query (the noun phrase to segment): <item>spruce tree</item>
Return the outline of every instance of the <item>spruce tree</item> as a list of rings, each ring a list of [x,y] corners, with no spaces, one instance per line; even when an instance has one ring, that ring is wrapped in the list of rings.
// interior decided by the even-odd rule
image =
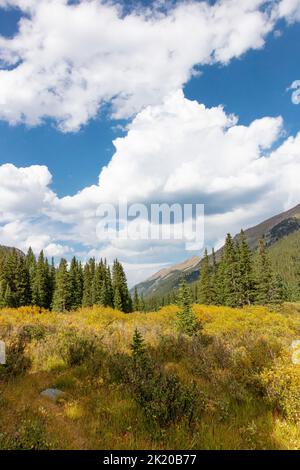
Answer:
[[[283,281],[280,275],[278,274],[272,273],[272,276],[270,290],[270,295],[269,302],[272,304],[282,304],[287,297],[287,291]]]
[[[140,304],[140,310],[143,312],[147,311],[146,310],[146,305],[144,297],[144,296],[143,292],[141,295]]]
[[[4,296],[4,303],[6,307],[14,307],[18,306],[16,304],[15,296],[11,289],[9,284],[7,284]]]
[[[106,259],[105,262],[105,281],[104,285],[105,291],[105,302],[106,300],[105,306],[109,307],[113,307],[114,302],[113,291],[112,281],[110,268],[107,264]],[[103,293],[102,296],[103,298]]]
[[[71,305],[71,297],[70,282],[69,273],[67,267],[67,262],[65,259],[61,259],[56,275],[56,279],[55,288],[53,299],[53,303],[52,307],[54,311],[60,312],[64,312],[65,310],[69,310]]]
[[[177,327],[179,331],[191,336],[195,334],[199,328],[199,323],[196,316],[192,310],[190,289],[188,287],[184,279],[182,277],[180,284],[178,293],[177,302],[180,310],[177,314]]]
[[[138,329],[136,328],[134,332],[133,339],[132,343],[130,347],[132,351],[133,357],[137,357],[142,355],[145,353],[146,349],[143,337],[142,336]]]
[[[220,261],[217,268],[215,279],[215,290],[216,304],[219,305],[225,305],[225,297],[224,276],[225,269],[224,256],[224,248],[221,253],[220,260]]]
[[[43,251],[41,251],[38,259],[35,271],[32,288],[32,300],[33,304],[42,307],[47,308],[49,307],[48,302],[48,273],[47,266],[45,262]]]
[[[137,289],[136,286],[134,290],[133,305],[133,310],[135,311],[139,311],[140,307],[140,302]]]
[[[269,303],[271,299],[272,281],[272,272],[271,265],[266,249],[264,240],[260,240],[257,255],[255,269],[255,280],[256,286],[255,299],[256,303],[263,305]]]
[[[31,301],[30,279],[29,272],[27,268],[25,260],[23,256],[19,256],[16,267],[16,278],[15,282],[16,290],[16,302],[17,306],[25,306],[30,305]]]
[[[228,234],[225,243],[224,251],[222,261],[223,264],[222,269],[222,273],[223,279],[222,279],[224,299],[224,304],[232,307],[237,306],[238,302],[239,283],[239,279],[238,262],[234,242],[230,234]]]
[[[118,287],[115,287],[114,292],[114,309],[121,311],[122,311],[123,307],[121,296],[120,292]]]
[[[247,243],[244,231],[242,230],[239,237],[239,255],[238,259],[239,279],[239,297],[238,302],[241,306],[245,305],[249,305],[253,301],[254,289],[254,279],[253,266],[252,255],[249,247]]]
[[[133,338],[131,346],[133,363],[135,367],[140,366],[138,367],[143,367],[147,365],[148,359],[146,355],[146,351],[147,351],[144,340],[142,334],[138,331],[137,327],[134,332]]]
[[[33,286],[34,282],[36,266],[36,260],[35,256],[31,247],[29,247],[25,259],[26,264],[29,274],[30,284],[31,298],[31,302],[32,300]]]
[[[70,295],[70,309],[76,309],[80,307],[82,303],[82,294],[83,296],[82,289],[83,289],[82,282],[81,266],[74,256],[71,261],[69,273]]]
[[[51,307],[52,305],[54,292],[55,288],[56,270],[54,262],[54,258],[52,257],[50,266],[48,269],[49,274],[48,277],[48,290],[47,288],[48,294],[48,303],[50,306]]]
[[[88,307],[92,306],[92,280],[93,280],[91,272],[89,263],[86,263],[84,267],[83,274],[83,291],[82,306],[84,307]]]
[[[123,267],[119,261],[115,260],[113,265],[112,276],[112,283],[114,294],[114,304],[116,304],[116,297],[119,303],[118,297],[120,297],[120,305],[123,312],[127,313],[132,311],[132,300],[128,289],[127,282],[125,274]]]
[[[215,305],[219,304],[218,303],[218,264],[217,266],[216,256],[214,248],[213,247],[211,256],[212,258],[212,263],[211,282],[211,303]]]
[[[2,278],[0,281],[0,308],[6,307],[5,299],[6,285],[4,280]]]
[[[204,256],[201,264],[200,273],[200,277],[197,291],[198,295],[198,302],[207,305],[211,304],[212,299],[211,278],[210,267],[210,263],[208,253],[206,248]]]
[[[5,306],[8,307],[14,307],[12,308],[18,307],[17,284],[17,275],[16,268],[18,264],[18,260],[19,256],[15,249],[13,250],[6,256],[4,265],[3,278],[5,282],[5,292],[4,296],[5,300]]]

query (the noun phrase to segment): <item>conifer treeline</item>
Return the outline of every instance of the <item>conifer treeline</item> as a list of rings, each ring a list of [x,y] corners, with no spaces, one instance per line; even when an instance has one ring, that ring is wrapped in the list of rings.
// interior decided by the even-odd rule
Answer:
[[[55,267],[53,258],[51,264],[41,251],[37,261],[31,249],[24,258],[15,249],[0,255],[0,307],[14,307],[33,305],[56,311],[74,310],[82,306],[87,307],[98,305],[110,307],[126,312],[155,310],[164,305],[176,303],[178,294],[175,290],[160,298],[153,297],[146,300],[135,291],[132,299],[129,292],[125,273],[121,263],[115,260],[112,269],[102,259],[98,264],[93,257],[83,265],[74,256],[69,267],[66,259],[61,259],[59,266]],[[235,242],[229,233],[219,260],[217,261],[214,250],[210,259],[206,249],[204,258],[201,264],[200,277],[192,292],[194,302],[235,307],[253,304],[279,303],[286,299],[286,287],[279,275],[274,272],[263,239],[259,243],[259,247],[256,253],[252,253],[248,245],[243,230]]]
[[[98,264],[93,257],[83,266],[74,256],[69,267],[66,259],[61,259],[59,266],[55,267],[53,259],[50,265],[42,250],[37,261],[30,247],[26,256],[22,256],[15,250],[11,250],[0,257],[0,307],[15,307],[30,305],[35,305],[40,307],[57,311],[73,310],[82,306],[86,307],[97,305],[114,308],[127,313],[132,311],[132,302],[129,292],[125,272],[120,262],[115,260],[111,271],[106,261],[101,260]]]
[[[199,303],[231,306],[236,307],[253,304],[262,304],[279,303],[285,300],[285,286],[280,276],[274,272],[263,240],[260,240],[258,249],[256,253],[252,253],[247,243],[245,235],[242,230],[239,236],[235,242],[230,234],[228,234],[226,240],[219,262],[217,263],[214,251],[212,253],[211,262],[206,249],[201,268],[200,277],[195,295]]]

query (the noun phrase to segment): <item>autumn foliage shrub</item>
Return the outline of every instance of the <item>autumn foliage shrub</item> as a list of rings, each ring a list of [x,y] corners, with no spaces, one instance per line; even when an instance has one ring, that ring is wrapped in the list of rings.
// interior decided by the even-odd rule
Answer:
[[[137,403],[143,410],[145,415],[149,421],[164,427],[183,418],[187,419],[190,424],[195,410],[197,399],[197,392],[194,384],[183,384],[176,375],[164,372],[156,362],[152,359],[140,333],[136,330],[133,338],[133,342],[131,346],[132,351],[132,355],[126,357],[121,355],[117,356],[120,362],[118,367],[115,360],[112,364],[113,373],[119,381],[123,380],[125,384],[129,386],[133,396]]]
[[[6,346],[6,365],[0,365],[0,378],[8,379],[16,377],[25,374],[31,365],[31,361],[26,352],[26,342],[22,336],[15,336],[10,339]]]
[[[95,341],[90,335],[79,332],[73,329],[71,329],[65,333],[61,347],[61,353],[67,365],[71,367],[79,365],[86,361],[94,354],[96,350],[96,346]]]
[[[293,421],[300,421],[300,365],[296,365],[291,363],[285,363],[282,361],[278,361],[272,368],[266,369],[261,373],[260,378],[263,392],[266,400],[273,409],[278,411],[286,418]]]

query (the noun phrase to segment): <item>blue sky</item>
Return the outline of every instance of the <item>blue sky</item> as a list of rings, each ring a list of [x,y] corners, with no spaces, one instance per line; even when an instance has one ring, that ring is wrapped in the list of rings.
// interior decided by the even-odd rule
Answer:
[[[29,224],[38,239],[37,248],[46,248],[52,246],[53,254],[60,253],[70,256],[73,252],[83,257],[101,252],[101,246],[90,242],[89,236],[70,235],[76,231],[76,224],[70,227],[76,218],[76,213],[70,214],[64,197],[73,196],[79,191],[85,190],[90,201],[90,194],[99,191],[98,180],[103,167],[107,166],[114,155],[115,163],[109,167],[108,182],[102,178],[105,185],[113,187],[115,181],[117,190],[120,185],[118,173],[122,167],[122,151],[133,148],[132,161],[135,166],[140,154],[146,159],[146,155],[151,153],[147,144],[150,131],[153,132],[153,140],[162,141],[157,134],[164,125],[180,126],[180,119],[187,119],[180,116],[180,101],[189,108],[191,100],[205,105],[207,117],[209,108],[223,106],[224,112],[222,119],[229,119],[229,115],[233,114],[239,118],[238,123],[248,129],[253,121],[260,120],[266,125],[266,144],[260,134],[255,148],[256,158],[264,157],[284,143],[289,137],[295,139],[300,129],[300,107],[291,102],[291,91],[286,89],[295,81],[300,78],[299,45],[300,33],[300,2],[290,10],[288,0],[281,0],[279,4],[280,12],[274,9],[279,5],[277,1],[264,2],[257,0],[257,7],[236,7],[236,32],[235,29],[235,17],[231,18],[233,25],[228,33],[225,18],[223,28],[212,52],[199,53],[199,59],[193,57],[196,50],[212,31],[207,31],[200,38],[192,33],[190,38],[186,29],[190,20],[192,30],[195,26],[195,15],[188,16],[191,8],[196,8],[200,23],[203,13],[199,6],[203,2],[191,1],[188,8],[185,2],[177,2],[176,14],[171,6],[166,9],[166,17],[174,14],[179,27],[184,20],[183,34],[187,34],[188,54],[191,65],[186,65],[184,55],[175,39],[170,40],[173,49],[180,59],[172,60],[171,55],[169,66],[163,71],[163,65],[152,65],[150,60],[155,60],[155,44],[150,46],[145,42],[144,48],[153,47],[153,57],[147,58],[148,51],[143,58],[142,73],[138,68],[133,79],[141,73],[146,75],[131,88],[131,77],[122,84],[122,73],[120,79],[115,78],[114,70],[118,72],[118,63],[121,47],[107,44],[107,57],[111,57],[115,52],[114,47],[118,47],[118,57],[111,69],[111,83],[120,80],[120,85],[116,92],[113,85],[109,99],[109,81],[104,83],[100,73],[107,65],[102,61],[99,69],[89,71],[90,75],[97,74],[98,88],[90,87],[95,96],[75,95],[79,91],[72,88],[76,108],[75,112],[66,97],[69,92],[67,85],[57,85],[55,72],[38,72],[41,81],[31,90],[30,80],[20,75],[17,83],[22,83],[26,93],[32,93],[30,100],[25,102],[22,94],[15,93],[13,86],[9,89],[13,74],[5,78],[0,75],[0,103],[2,102],[0,113],[0,165],[12,164],[17,176],[19,168],[29,168],[35,165],[39,168],[45,166],[52,179],[43,173],[41,177],[47,199],[53,200],[51,208],[37,207],[30,201],[30,208],[23,213],[17,203],[12,210],[10,201],[0,209],[5,215],[0,223],[0,243],[7,243],[14,223]],[[249,190],[244,194],[237,188],[228,186],[229,174],[219,175],[225,181],[224,188],[236,197],[236,202],[228,208],[224,206],[223,219],[214,213],[207,232],[206,243],[210,246],[220,243],[229,227],[232,232],[242,225],[249,225],[266,216],[281,210],[297,201],[298,194],[279,194],[274,198],[272,191],[277,186],[283,187],[284,182],[266,180],[259,183],[247,201]],[[20,35],[18,22],[23,14],[34,27],[27,33],[31,49],[39,39],[34,36],[34,28],[38,26],[38,21],[45,21],[41,7],[41,3],[50,4],[51,0],[43,0],[39,3],[28,0],[29,7],[24,5],[21,0],[9,1],[10,8],[0,8],[0,33],[5,43],[0,43],[0,50],[5,51],[6,56],[1,58],[3,71],[19,71],[24,63],[34,61],[33,65],[39,70],[39,60],[43,60],[43,56],[38,54],[32,59],[28,51],[24,51],[18,42],[12,43]],[[166,247],[143,246],[138,249],[131,247],[124,248],[124,262],[135,267],[140,276],[155,270],[159,265],[179,261],[189,256],[181,246],[171,250]],[[140,55],[133,56],[130,62],[132,44],[130,34],[140,34],[138,21],[142,21],[146,13],[139,11],[139,19],[130,24],[126,33],[129,40],[126,55],[129,59],[128,69],[135,67]],[[161,128],[155,125],[143,136],[137,123],[144,121],[143,109],[148,106],[152,107],[151,111],[162,120]],[[49,99],[48,94],[40,98],[45,89],[42,80],[48,81],[48,90],[56,87],[55,98],[59,92],[62,105],[66,111],[63,115],[56,103],[50,101],[48,107],[55,109],[49,117],[44,103]],[[202,197],[204,204],[208,204],[217,197],[211,191],[205,192],[205,188],[201,188],[197,198]],[[239,30],[238,23],[248,14],[254,26],[249,27],[249,33]],[[193,150],[199,159],[200,143],[189,141],[195,136],[188,134],[183,138],[187,139],[184,149],[193,144]],[[177,95],[177,104],[166,102],[168,92],[172,93],[181,88],[184,94],[181,98]],[[11,242],[18,244],[23,250],[33,238],[12,237]],[[120,246],[106,247],[108,257],[116,255],[122,258],[122,250]],[[70,60],[73,73],[76,68],[76,51],[72,51],[72,59],[60,57],[60,53],[54,49],[59,56],[59,61]],[[275,21],[262,15],[267,4],[279,18]],[[176,123],[166,123],[166,111],[170,106],[176,117]],[[223,2],[209,2],[220,6],[221,15],[229,14],[220,4],[238,3],[234,0],[223,0]],[[166,169],[166,175],[172,172],[176,174],[180,161],[179,156],[175,158],[172,168]],[[137,2],[126,3],[125,14],[137,11]],[[55,13],[53,9],[53,21],[49,19],[49,30],[45,29],[45,38],[51,38],[51,29],[55,23]],[[87,202],[80,196],[78,203],[78,214],[87,209]],[[158,163],[161,150],[161,159],[165,159],[163,148],[171,148],[171,142],[165,142],[162,149],[158,148]],[[109,7],[103,13],[101,0],[97,11],[100,23],[102,14],[110,13]],[[177,191],[183,201],[185,192],[194,191],[189,186]],[[53,0],[63,9],[72,8],[63,0]],[[127,181],[130,186],[140,183],[134,176],[129,175]],[[67,42],[72,39],[70,35],[77,32],[69,30],[62,39]],[[242,43],[241,47],[228,39],[233,33],[237,35],[236,41]],[[282,116],[282,124],[274,120],[264,122],[264,118],[273,118]],[[64,222],[64,216],[70,218],[66,230],[61,229]],[[121,24],[114,17],[116,37]],[[5,187],[4,180],[0,181],[0,190],[2,183],[5,198],[9,192]],[[1,82],[4,78],[8,92],[3,86],[3,95],[1,99]],[[141,200],[141,190],[137,187],[133,193]],[[133,143],[134,129],[138,129],[138,140]],[[182,152],[182,159],[190,164],[191,159]],[[116,149],[113,143],[118,137],[121,146]],[[193,168],[200,168],[202,163],[195,160]],[[279,159],[273,164],[278,174],[283,172],[277,168]],[[96,100],[101,110],[95,111],[93,107]],[[154,19],[158,32],[160,26],[159,19]],[[200,72],[190,77],[191,68]],[[116,101],[116,93],[121,93],[121,102]],[[218,60],[207,60],[212,53]],[[166,24],[170,29],[169,37],[173,35],[172,26]],[[264,190],[268,196],[259,199]],[[84,51],[79,59],[84,63]],[[105,94],[101,95],[101,87],[105,88]],[[72,204],[76,206],[77,200],[72,198]],[[292,151],[294,159],[297,155],[297,151]],[[13,59],[7,59],[8,54],[12,54]],[[151,122],[147,118],[145,122],[150,126]],[[249,163],[249,158],[245,155],[245,162]],[[255,198],[256,206],[250,206]],[[90,13],[86,8],[87,21]],[[255,151],[249,148],[249,155]],[[289,166],[286,179],[291,171]],[[97,57],[97,47],[93,45]],[[59,236],[55,235],[55,230],[59,231]],[[159,40],[156,52],[159,53]],[[74,2],[80,5],[86,2]],[[22,7],[22,13],[16,6]],[[84,112],[88,108],[88,117]],[[141,42],[146,41],[141,35]],[[216,116],[216,123],[221,118]],[[230,162],[228,167],[235,166]],[[145,199],[149,199],[149,195],[145,195]],[[110,113],[113,106],[114,114]],[[203,120],[199,113],[198,119]],[[54,62],[56,68],[59,62]],[[145,137],[145,147],[142,142]],[[265,153],[260,153],[264,147]],[[182,185],[179,179],[178,187]],[[265,202],[271,200],[277,203]],[[171,153],[167,158],[172,159]],[[137,88],[139,93],[135,96]],[[82,114],[80,107],[82,101]],[[227,162],[222,163],[227,167]]]
[[[241,58],[234,60],[228,65],[218,65],[201,67],[201,75],[190,80],[184,87],[186,97],[200,102],[210,107],[222,104],[227,112],[237,114],[241,123],[248,124],[259,117],[283,115],[288,134],[294,134],[299,130],[300,108],[291,104],[290,93],[285,90],[300,74],[300,62],[295,59],[299,53],[300,25],[296,23],[288,28],[283,22],[278,25],[278,29],[282,34],[278,37],[271,33],[264,48],[258,51],[249,51]],[[47,165],[53,176],[52,188],[61,196],[74,193],[86,186],[96,183],[101,168],[109,162],[114,152],[113,139],[124,134],[117,125],[124,125],[124,121],[111,121],[104,115],[92,120],[77,133],[67,134],[60,133],[51,122],[32,129],[26,125],[12,126],[0,121],[1,162],[10,162],[18,166],[26,166],[34,164]],[[16,32],[20,13],[15,10],[0,10],[0,31],[2,35],[11,36]],[[84,160],[84,169],[81,167]]]

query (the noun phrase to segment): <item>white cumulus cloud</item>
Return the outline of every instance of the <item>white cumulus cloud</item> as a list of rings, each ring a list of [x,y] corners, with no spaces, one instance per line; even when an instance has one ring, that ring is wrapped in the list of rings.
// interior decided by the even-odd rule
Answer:
[[[156,9],[137,9],[124,16],[121,6],[102,0],[82,0],[73,5],[64,0],[0,0],[1,7],[17,6],[27,14],[19,22],[19,29],[13,38],[0,37],[0,62],[2,66],[0,73],[0,118],[12,124],[23,122],[33,126],[39,124],[46,118],[54,119],[62,131],[75,131],[98,114],[106,103],[111,106],[114,117],[130,117],[147,105],[160,103],[165,95],[183,86],[193,74],[194,66],[218,62],[224,64],[240,56],[250,49],[257,49],[263,46],[267,34],[272,30],[278,16],[274,11],[263,7],[276,4],[271,0],[219,0],[214,5],[194,0],[180,2],[163,13]]]

